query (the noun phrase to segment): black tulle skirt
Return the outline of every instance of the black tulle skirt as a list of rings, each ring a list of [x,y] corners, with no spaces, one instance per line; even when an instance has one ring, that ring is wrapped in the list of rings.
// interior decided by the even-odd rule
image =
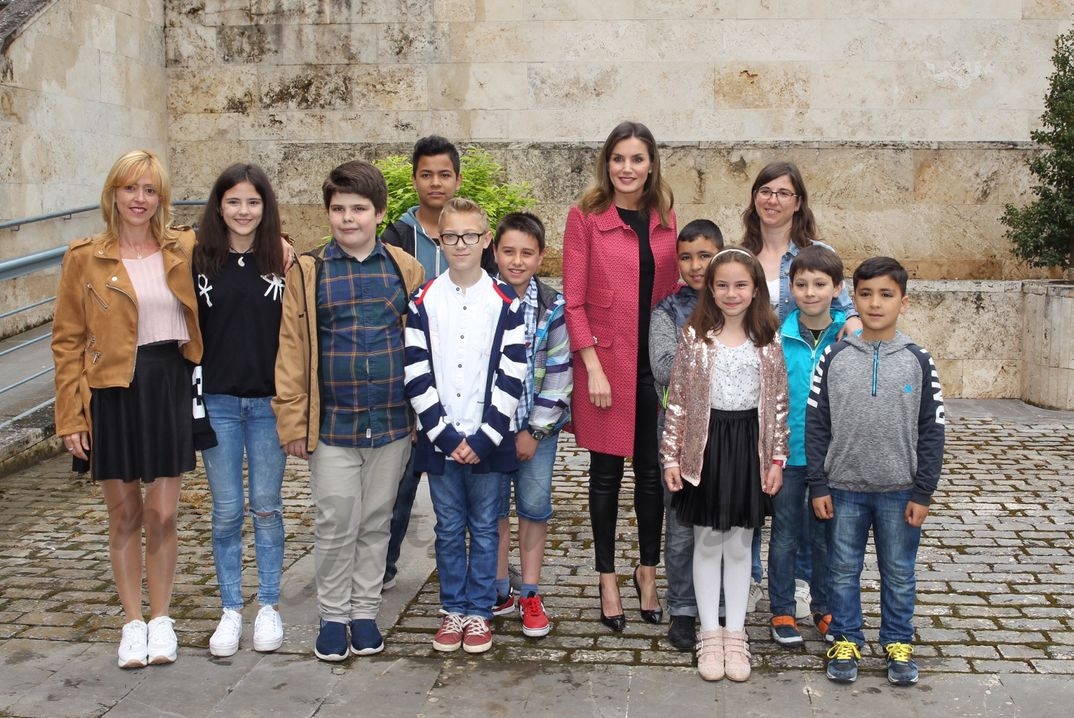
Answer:
[[[123,388],[92,389],[90,408],[93,428],[89,461],[74,460],[74,471],[89,471],[94,480],[120,479],[127,481],[151,481],[158,477],[178,476],[195,468],[193,429],[191,377],[189,366],[180,353],[177,342],[161,342],[138,347],[135,372],[130,387]]]
[[[708,435],[700,481],[696,487],[684,480],[682,490],[673,495],[672,506],[681,522],[726,531],[733,527],[758,528],[763,527],[765,515],[772,515],[771,498],[762,492],[758,451],[759,429],[757,408],[739,411],[710,410]]]

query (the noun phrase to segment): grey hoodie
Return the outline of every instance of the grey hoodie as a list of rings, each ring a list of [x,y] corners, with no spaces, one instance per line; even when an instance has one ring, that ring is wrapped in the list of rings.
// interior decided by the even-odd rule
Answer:
[[[829,487],[858,492],[912,491],[911,501],[927,506],[938,484],[943,460],[945,416],[940,382],[931,355],[898,331],[892,341],[868,342],[853,334],[827,348],[814,373],[806,410],[807,477],[812,499],[829,495]]]

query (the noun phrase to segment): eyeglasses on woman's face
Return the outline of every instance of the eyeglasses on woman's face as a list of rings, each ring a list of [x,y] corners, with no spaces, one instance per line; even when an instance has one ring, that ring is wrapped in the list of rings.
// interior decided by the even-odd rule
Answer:
[[[761,187],[756,191],[756,195],[761,199],[766,201],[774,197],[781,203],[784,201],[789,200],[797,196],[797,194],[786,189],[773,190],[768,187]]]

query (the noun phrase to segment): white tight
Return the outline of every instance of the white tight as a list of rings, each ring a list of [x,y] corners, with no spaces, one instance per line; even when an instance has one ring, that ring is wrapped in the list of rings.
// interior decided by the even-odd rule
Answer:
[[[693,579],[697,605],[702,631],[711,631],[719,628],[718,609],[722,583],[725,606],[726,629],[734,631],[743,631],[751,577],[751,547],[754,529],[750,528],[734,527],[727,531],[717,531],[706,527],[694,526]]]

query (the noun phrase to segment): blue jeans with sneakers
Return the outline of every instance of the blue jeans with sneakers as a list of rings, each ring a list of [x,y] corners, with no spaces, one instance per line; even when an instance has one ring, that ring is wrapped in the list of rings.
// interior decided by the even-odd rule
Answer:
[[[435,535],[436,561],[440,586],[440,599],[443,610],[468,616],[473,615],[491,619],[496,596],[495,584],[499,540],[498,521],[503,473],[474,474],[471,466],[446,460],[444,474],[429,474],[429,489],[436,518]]]
[[[916,596],[916,580],[915,569],[921,531],[905,521],[905,510],[911,494],[910,490],[887,492],[856,492],[832,488],[830,492],[835,516],[828,521],[829,581],[829,600],[832,616],[830,632],[837,640],[846,639],[860,646],[865,643],[861,602],[861,576],[870,530],[876,550],[881,589],[880,596],[881,620],[879,638],[881,645],[893,643],[911,643],[914,635],[913,618]]]
[[[261,605],[276,605],[279,600],[285,536],[282,509],[281,490],[286,459],[276,431],[276,418],[271,406],[271,397],[245,398],[220,394],[204,394],[205,406],[218,442],[217,446],[201,452],[212,497],[211,521],[213,554],[223,608],[242,610],[241,578],[243,545],[242,534],[246,513],[247,497],[244,491],[243,471],[244,455],[248,464],[248,503],[253,525],[255,553],[258,576],[258,600]]]
[[[806,518],[801,510],[807,496],[806,466],[787,466],[783,471],[783,487],[772,499],[773,510],[768,557],[768,588],[772,616],[795,615],[795,586],[797,556],[800,552],[801,536],[808,536],[810,541],[812,567],[810,583],[811,611],[827,613],[828,606],[827,591],[827,540],[824,526],[812,513]]]

